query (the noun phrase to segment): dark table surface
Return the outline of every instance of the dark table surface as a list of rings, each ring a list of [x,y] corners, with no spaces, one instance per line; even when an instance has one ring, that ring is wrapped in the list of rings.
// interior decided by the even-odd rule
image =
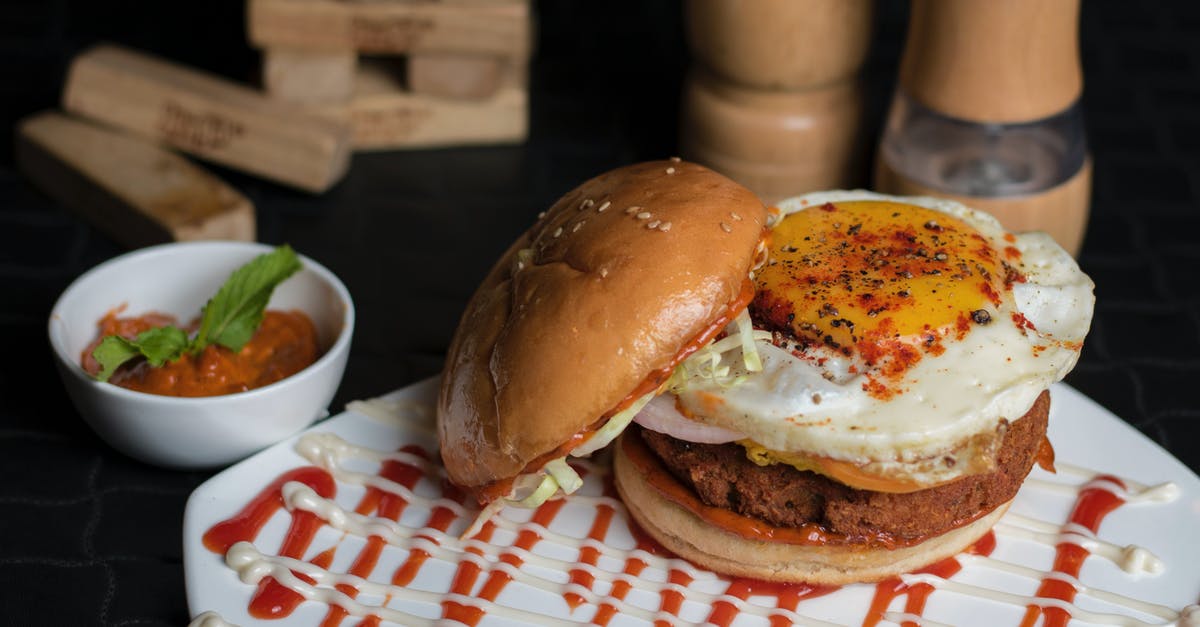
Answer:
[[[437,373],[458,316],[474,286],[502,249],[559,195],[594,174],[622,164],[675,154],[679,82],[688,62],[682,41],[678,2],[626,0],[600,3],[539,2],[539,51],[531,72],[532,135],[523,146],[360,154],[345,181],[323,196],[310,196],[213,166],[217,173],[249,196],[257,207],[261,241],[290,244],[325,264],[345,281],[357,303],[358,325],[346,376],[332,407],[336,411],[349,400],[380,394]],[[182,625],[188,621],[181,558],[181,524],[185,499],[211,473],[167,471],[135,462],[111,450],[88,430],[66,398],[52,364],[45,334],[46,315],[57,296],[79,273],[125,250],[30,187],[13,169],[11,149],[0,149],[0,331],[5,339],[0,380],[0,621],[9,625]],[[1200,408],[1195,387],[1200,377],[1200,10],[1196,3],[1144,3],[1133,11],[1126,2],[1091,1],[1082,10],[1086,121],[1096,165],[1092,216],[1079,262],[1096,282],[1096,318],[1079,364],[1067,380],[1195,469],[1200,469]],[[139,47],[243,81],[252,82],[258,54],[245,45],[240,1],[161,3],[20,0],[6,3],[0,35],[0,145],[11,145],[12,124],[22,115],[55,106],[67,61],[80,49],[102,39]],[[891,92],[905,15],[901,3],[884,3],[876,21],[875,43],[864,73],[870,91],[868,128],[875,132]]]

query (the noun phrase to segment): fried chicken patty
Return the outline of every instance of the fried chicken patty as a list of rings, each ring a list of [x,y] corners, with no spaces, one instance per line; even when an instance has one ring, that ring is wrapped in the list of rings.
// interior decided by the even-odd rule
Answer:
[[[904,540],[940,534],[1012,499],[1037,459],[1046,431],[1049,406],[1049,392],[1043,392],[1024,416],[1007,426],[993,472],[965,477],[940,486],[909,493],[889,493],[858,490],[813,472],[802,471],[785,464],[760,466],[749,460],[741,444],[696,444],[642,428],[641,437],[669,471],[709,506],[720,507],[782,527],[796,527],[806,523],[816,523],[835,533],[868,537],[884,534]]]

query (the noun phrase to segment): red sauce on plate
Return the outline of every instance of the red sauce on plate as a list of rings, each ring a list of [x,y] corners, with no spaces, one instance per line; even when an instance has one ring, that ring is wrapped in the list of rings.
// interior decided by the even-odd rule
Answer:
[[[298,372],[315,362],[319,355],[316,328],[303,312],[267,310],[258,331],[238,353],[212,344],[196,355],[184,354],[181,358],[153,368],[145,360],[135,360],[119,368],[108,381],[114,384],[132,390],[158,395],[188,397],[207,397],[242,392],[268,385]],[[135,317],[119,317],[114,310],[100,320],[98,337],[83,352],[81,362],[86,372],[95,376],[102,369],[91,353],[105,336],[116,335],[131,339],[149,329],[176,324],[176,320],[171,316],[159,313],[150,313]]]
[[[640,579],[650,557],[677,559],[630,520],[623,520],[612,505],[601,499],[579,554],[578,566],[568,568],[568,582],[577,586],[562,591],[567,607],[578,608],[590,602],[597,607],[590,623],[606,626],[619,612],[626,595],[639,583],[659,596],[655,625],[678,624],[694,572],[680,560],[665,564],[667,582]],[[545,539],[539,529],[551,528],[567,501],[562,499],[544,502],[532,515],[531,524],[519,528],[512,545],[490,561],[479,547],[490,542],[497,527],[493,521],[486,522],[458,560],[445,598],[440,602],[442,619],[465,625],[477,625],[513,579],[506,568],[495,567],[498,561],[519,572],[525,565],[524,555]],[[289,470],[270,483],[233,516],[209,529],[202,538],[207,549],[222,555],[238,540],[254,541],[268,520],[282,509],[281,487],[289,481],[302,481],[324,498],[333,498],[337,484],[326,470],[309,466]],[[836,586],[774,583],[741,578],[721,579],[724,590],[710,608],[706,623],[728,627],[745,611],[742,603],[753,597],[774,597],[774,605],[757,605],[773,627],[790,625],[801,602],[839,590]],[[902,612],[914,618],[922,616],[934,586],[926,583],[905,584],[899,577],[878,582],[862,626],[878,625],[898,597],[905,596]],[[606,592],[594,592],[595,577],[585,565],[596,566],[601,555],[590,543],[604,543],[617,520],[627,524],[636,548],[624,552],[624,566]],[[1125,503],[1121,496],[1094,483],[1082,489],[1068,521],[1095,532],[1106,515]],[[280,618],[290,615],[304,598],[269,577],[263,579],[249,602],[248,613],[255,618]],[[306,510],[289,511],[290,524],[275,554],[302,560],[324,522]],[[431,478],[423,468],[397,460],[383,461],[378,475],[413,490],[421,479],[440,485],[441,497],[461,504],[466,494],[439,478]],[[354,512],[397,521],[409,504],[399,495],[369,486]],[[406,558],[390,573],[374,573],[374,577],[399,586],[410,586],[431,556],[425,549],[410,545]],[[369,536],[346,571],[366,578],[377,568],[384,543],[380,536]],[[438,503],[414,535],[438,545],[438,537],[459,517],[449,507]],[[1053,572],[1076,576],[1089,551],[1068,541],[1058,544]],[[1043,619],[1045,625],[1066,625],[1071,615],[1060,609],[1035,603],[1028,606],[1022,625],[1032,625]],[[1035,597],[1071,601],[1076,590],[1055,576],[1046,575]],[[915,571],[949,579],[962,568],[962,562],[954,556]],[[965,552],[986,557],[996,548],[996,536],[989,531]],[[345,625],[350,612],[332,603],[321,627]],[[309,562],[328,570],[339,542],[311,557]],[[353,624],[363,627],[377,627],[382,619],[369,613]],[[429,460],[437,457],[412,444],[400,450]],[[354,587],[341,582],[336,588],[352,599],[359,594]],[[605,478],[605,497],[615,495],[610,476]],[[1125,486],[1118,478],[1103,476],[1095,479]],[[293,570],[294,575],[312,583],[307,576]],[[581,588],[595,595],[588,600]]]

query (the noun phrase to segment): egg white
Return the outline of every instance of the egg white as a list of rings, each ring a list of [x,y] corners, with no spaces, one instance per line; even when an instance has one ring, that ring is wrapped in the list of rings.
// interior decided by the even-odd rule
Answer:
[[[1005,294],[991,324],[973,326],[961,341],[946,337],[941,355],[925,354],[895,385],[905,391],[884,400],[864,392],[864,365],[822,346],[809,347],[804,359],[762,340],[757,345],[764,366],[760,372],[745,372],[738,350],[725,354],[724,361],[741,380],[737,385],[693,377],[678,390],[681,405],[700,421],[738,431],[770,450],[826,457],[854,463],[868,470],[930,483],[949,480],[969,471],[959,460],[993,453],[985,448],[995,445],[998,425],[1024,416],[1041,392],[1072,370],[1091,322],[1094,304],[1093,283],[1066,252],[1045,233],[1015,234],[1021,258],[1016,268],[1026,275],[1026,282],[1014,284],[1011,295]],[[995,218],[953,201],[925,197],[904,198],[863,191],[833,191],[805,195],[778,203],[783,216],[828,202],[879,200],[917,205],[957,217],[990,239],[996,250],[1004,249],[1006,232]],[[1011,319],[1020,312],[1037,330],[1021,330]]]

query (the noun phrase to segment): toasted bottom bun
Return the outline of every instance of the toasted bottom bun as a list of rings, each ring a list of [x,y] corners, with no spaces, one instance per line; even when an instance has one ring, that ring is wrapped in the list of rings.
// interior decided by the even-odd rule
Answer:
[[[911,546],[891,549],[852,544],[810,545],[751,540],[709,524],[693,513],[666,498],[650,485],[624,452],[624,447],[619,445],[614,448],[614,471],[617,490],[635,521],[652,537],[670,551],[700,566],[722,574],[773,581],[836,585],[876,581],[918,569],[962,552],[988,532],[1005,512],[1012,501],[1005,503],[970,523]]]

